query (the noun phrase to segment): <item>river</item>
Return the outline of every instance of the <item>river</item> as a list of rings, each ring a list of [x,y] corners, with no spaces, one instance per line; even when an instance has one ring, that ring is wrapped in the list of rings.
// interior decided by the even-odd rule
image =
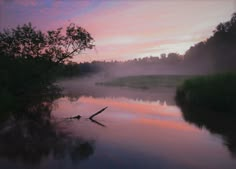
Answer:
[[[0,147],[6,151],[0,150],[0,164],[1,168],[6,169],[40,168],[45,169],[53,168],[62,169],[71,169],[77,168],[90,169],[94,168],[101,169],[128,169],[132,168],[139,169],[216,169],[234,169],[236,166],[236,159],[234,153],[229,150],[222,135],[217,133],[211,132],[204,127],[200,128],[196,125],[185,121],[182,115],[181,109],[174,102],[175,88],[164,88],[155,90],[149,89],[144,90],[138,89],[98,86],[93,83],[82,83],[77,79],[61,82],[60,84],[64,89],[64,96],[60,97],[53,101],[50,115],[53,120],[52,124],[42,129],[37,128],[36,135],[23,146],[18,142],[17,137],[3,135],[1,138],[9,138],[5,141],[0,141]],[[100,114],[94,117],[94,122],[87,118],[104,107],[109,107]],[[48,127],[52,132],[39,136],[41,130],[47,130]],[[81,119],[66,119],[79,114]],[[28,136],[20,136],[23,141]],[[18,133],[19,126],[17,130],[13,133]],[[9,140],[13,138],[17,138],[14,140]]]

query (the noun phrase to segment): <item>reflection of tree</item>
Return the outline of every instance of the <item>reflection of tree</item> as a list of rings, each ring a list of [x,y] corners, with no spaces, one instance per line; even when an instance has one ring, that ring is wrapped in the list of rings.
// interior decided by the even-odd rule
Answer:
[[[14,103],[15,107],[11,110],[13,116],[18,119],[25,118],[29,118],[33,120],[50,120],[50,117],[53,106],[53,101],[61,96],[62,98],[61,89],[56,86],[52,85],[51,85],[46,88],[41,88],[40,90],[36,91],[31,91],[17,98],[16,102]]]
[[[49,123],[43,123],[40,121],[24,120],[19,121],[13,121],[4,128],[2,128],[0,135],[0,155],[2,158],[6,158],[10,160],[19,161],[32,164],[37,164],[44,158],[52,155],[56,158],[63,158],[67,155],[69,155],[73,161],[77,161],[85,159],[91,155],[94,150],[92,141],[87,141],[80,138],[74,138],[58,130],[56,127]]]
[[[196,109],[196,107],[191,107],[188,105],[181,103],[182,104],[179,103],[180,108],[181,108],[184,119],[190,123],[192,123],[196,125],[196,126],[200,128],[204,127],[214,134],[218,134],[222,135],[224,142],[225,145],[231,153],[233,157],[236,157],[236,134],[235,136],[236,130],[236,116],[231,114],[226,115],[218,114],[217,113],[213,114],[203,110]],[[178,104],[178,99],[177,102]]]
[[[14,108],[11,109],[11,115],[9,115],[8,119],[1,123],[0,124],[0,158],[11,160],[15,162],[21,162],[27,164],[36,165],[40,163],[43,159],[47,158],[52,157],[56,159],[62,159],[66,157],[70,157],[73,162],[78,162],[87,158],[94,152],[94,145],[93,141],[89,141],[79,137],[74,137],[70,135],[64,130],[60,127],[60,123],[53,122],[50,116],[53,105],[53,101],[57,98],[61,96],[59,90],[54,87],[49,87],[50,90],[40,91],[40,93],[34,95],[32,94],[19,99]]]

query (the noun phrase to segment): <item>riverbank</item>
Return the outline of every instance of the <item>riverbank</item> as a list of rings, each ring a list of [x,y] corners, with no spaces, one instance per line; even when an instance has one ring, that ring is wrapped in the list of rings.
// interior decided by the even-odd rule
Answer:
[[[225,74],[210,75],[195,77],[187,80],[181,85],[177,88],[176,95],[176,100],[178,104],[182,107],[187,107],[193,110],[197,110],[201,109],[208,110],[208,112],[221,113],[236,113],[235,103],[236,105],[236,73],[223,73]]]

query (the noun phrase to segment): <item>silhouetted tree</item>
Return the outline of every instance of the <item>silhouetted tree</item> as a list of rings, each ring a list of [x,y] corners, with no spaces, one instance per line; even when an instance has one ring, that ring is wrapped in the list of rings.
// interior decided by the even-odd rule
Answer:
[[[62,27],[55,30],[47,31],[47,33],[43,33],[39,30],[37,30],[29,23],[22,26],[18,26],[14,29],[4,29],[4,31],[0,33],[0,49],[1,53],[14,58],[26,58],[45,57],[51,61],[61,63],[74,56],[79,54],[82,50],[91,49],[94,47],[93,43],[94,41],[90,34],[86,30],[81,27],[76,26],[75,24],[70,24],[66,29],[66,33],[64,36],[62,33]]]
[[[73,24],[70,24],[63,35],[61,28],[44,33],[41,31],[36,29],[29,23],[22,26],[18,26],[14,29],[6,29],[0,32],[0,100],[3,104],[0,106],[0,110],[7,112],[10,107],[14,106],[15,101],[19,99],[20,100],[31,95],[39,94],[49,87],[56,78],[58,76],[57,71],[60,66],[66,63],[69,59],[78,54],[82,51],[87,49],[91,49],[94,47],[93,43],[94,41],[90,34],[84,29]],[[69,67],[75,67],[73,64]]]

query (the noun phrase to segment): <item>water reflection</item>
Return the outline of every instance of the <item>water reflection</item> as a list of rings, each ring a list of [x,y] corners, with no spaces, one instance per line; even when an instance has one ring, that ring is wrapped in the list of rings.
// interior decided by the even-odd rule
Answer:
[[[81,166],[87,168],[146,168],[152,169],[156,168],[171,169],[191,169],[212,168],[217,169],[226,168],[230,169],[235,167],[236,162],[230,158],[226,150],[221,143],[221,138],[213,136],[206,129],[200,130],[196,127],[185,122],[182,118],[180,109],[174,105],[170,105],[165,102],[155,101],[135,100],[124,97],[102,97],[82,96],[72,102],[68,97],[61,98],[56,101],[58,107],[52,113],[61,118],[66,117],[68,114],[75,115],[79,113],[86,118],[79,123],[75,121],[68,126],[73,133],[79,133],[88,139],[92,134],[96,139],[96,151],[92,159],[90,159]],[[106,124],[107,128],[98,127],[85,119],[105,105],[109,107],[106,111],[95,118],[100,122]]]
[[[224,144],[228,149],[232,156],[232,157],[236,158],[236,116],[232,114],[225,113],[225,114],[214,113],[210,113],[206,111],[197,109],[188,105],[181,103],[177,101],[182,111],[182,114],[184,118],[187,122],[191,123],[199,127],[200,128],[205,128],[214,134],[218,134],[222,136],[224,143]]]
[[[172,105],[175,104],[174,96],[175,94],[175,88],[169,88],[165,87],[154,89],[156,88],[152,89],[153,88],[142,90],[144,89],[137,89],[121,87],[112,87],[99,85],[95,85],[96,81],[92,80],[89,78],[85,79],[71,79],[59,82],[58,84],[64,88],[64,91],[65,95],[69,96],[72,98],[77,98],[81,96],[85,96],[89,97],[90,96],[94,98],[107,98],[105,97],[114,98],[121,98],[119,97],[128,98],[134,100],[156,101],[158,100],[162,102],[166,101],[167,103]],[[100,80],[101,82],[101,79],[97,79],[98,81]]]
[[[53,166],[57,164],[52,164],[52,160],[63,161],[67,160],[67,164],[76,165],[82,160],[86,159],[94,153],[95,145],[93,140],[87,140],[80,136],[75,136],[68,131],[63,123],[59,122],[52,118],[51,113],[54,107],[54,100],[61,97],[60,90],[54,86],[52,86],[46,90],[37,94],[29,95],[18,99],[14,106],[9,110],[7,119],[5,115],[0,124],[0,168],[24,168],[32,166],[38,167],[45,163],[44,169],[47,165]]]
[[[48,158],[51,156],[56,159],[64,159],[67,155],[74,162],[78,162],[89,157],[94,151],[94,141],[83,140],[83,138],[78,138],[71,136],[67,133],[60,130],[50,123],[45,123],[41,121],[24,120],[18,121],[13,120],[10,122],[1,129],[0,138],[0,157],[3,159],[7,159],[11,161],[23,163],[31,165],[39,165],[43,159]]]
[[[111,97],[111,92],[106,95],[104,91],[98,91],[104,95],[95,95],[91,94],[81,95],[75,92],[71,91],[72,95],[67,94],[63,97],[57,89],[44,92],[39,95],[32,96],[19,100],[8,119],[4,120],[0,123],[0,168],[22,168],[57,168],[61,169],[82,168],[112,168],[116,169],[125,168],[135,168],[140,169],[145,168],[154,169],[158,168],[167,169],[191,169],[212,168],[216,169],[227,168],[231,169],[235,168],[236,161],[231,159],[221,142],[221,138],[213,136],[205,129],[201,130],[193,125],[186,123],[181,116],[181,110],[171,102],[157,99],[146,100],[146,90],[143,99],[140,94],[138,98],[129,97],[116,95]],[[105,111],[94,118],[98,123],[93,123],[88,118],[93,114],[105,106],[109,106]],[[77,116],[78,114],[82,117],[78,120],[64,118]],[[133,90],[129,94],[137,96]],[[169,96],[173,94],[166,93]]]

